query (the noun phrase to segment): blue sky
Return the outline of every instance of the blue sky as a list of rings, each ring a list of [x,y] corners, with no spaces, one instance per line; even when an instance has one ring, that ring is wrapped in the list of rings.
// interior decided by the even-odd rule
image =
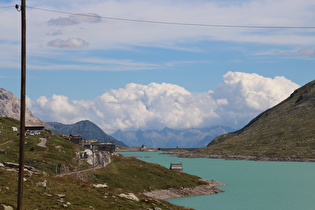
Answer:
[[[315,28],[303,28],[315,26],[315,2],[311,0],[223,0],[219,1],[209,0],[170,0],[152,1],[130,0],[123,1],[107,0],[84,1],[80,0],[54,1],[45,1],[33,0],[27,1],[27,94],[29,98],[29,108],[44,121],[57,121],[69,123],[82,119],[90,119],[107,131],[112,132],[117,129],[144,129],[169,127],[178,128],[211,126],[219,123],[235,127],[241,127],[258,113],[284,99],[296,88],[313,80],[315,75]],[[15,1],[4,0],[0,2],[0,23],[1,27],[0,40],[0,86],[19,96],[20,84],[20,13],[14,9]],[[169,96],[165,88],[173,90],[174,101],[182,94],[186,100],[180,100],[179,106],[170,109],[166,107],[156,107],[148,101]],[[249,103],[236,111],[244,114],[230,113],[224,122],[222,112],[230,112],[233,96],[225,91],[229,87],[240,91],[233,94],[240,96],[237,100],[244,100]],[[117,95],[132,95],[140,89],[151,96],[156,92],[160,93],[149,99],[135,93],[132,103],[124,100]],[[121,109],[114,114],[109,111],[108,99],[103,99],[104,95],[116,98],[115,104]],[[251,97],[251,92],[255,92],[257,100],[266,99],[260,107],[253,108],[247,97]],[[203,103],[195,104],[205,93],[209,99],[207,109]],[[165,120],[164,113],[172,113],[177,120]],[[268,26],[280,28],[251,28],[233,26]],[[247,80],[256,81],[262,84],[259,88],[249,84]],[[244,88],[238,89],[230,81],[238,81]],[[127,105],[132,104],[133,108],[139,103],[145,107],[134,110]],[[199,110],[197,115],[185,115],[192,109]],[[218,95],[227,100],[222,104],[215,100]],[[276,83],[278,76],[285,78],[283,84]],[[137,89],[131,88],[130,84],[138,84]],[[274,88],[267,81],[273,80]],[[194,97],[187,99],[187,92]],[[154,21],[155,23],[141,22],[139,21]],[[146,113],[146,118],[138,117]],[[47,112],[54,113],[48,117]],[[214,114],[205,117],[210,112]]]

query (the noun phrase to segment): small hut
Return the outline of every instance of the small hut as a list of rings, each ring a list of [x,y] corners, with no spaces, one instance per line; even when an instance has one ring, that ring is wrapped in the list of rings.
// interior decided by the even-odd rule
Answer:
[[[176,171],[181,171],[179,172],[183,171],[183,168],[182,163],[170,163],[170,169]]]
[[[82,136],[79,134],[70,134],[69,136],[69,140],[74,143],[80,145],[82,145]]]

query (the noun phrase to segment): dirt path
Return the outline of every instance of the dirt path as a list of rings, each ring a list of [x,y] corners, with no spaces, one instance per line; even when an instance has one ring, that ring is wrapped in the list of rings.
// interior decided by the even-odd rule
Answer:
[[[99,166],[90,168],[86,169],[83,169],[78,171],[64,172],[66,173],[57,174],[54,176],[58,176],[60,177],[66,175],[70,175],[77,174],[82,172],[86,172],[88,171],[100,169],[106,167],[104,166]]]
[[[3,145],[13,142],[13,140],[10,140],[1,144],[0,145]]]
[[[38,144],[37,145],[37,146],[46,148],[47,146],[46,145],[47,139],[45,138],[38,138],[40,139],[40,143]]]

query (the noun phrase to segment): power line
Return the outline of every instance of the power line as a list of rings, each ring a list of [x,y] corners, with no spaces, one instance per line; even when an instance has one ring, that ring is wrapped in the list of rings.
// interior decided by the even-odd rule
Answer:
[[[4,6],[0,7],[0,9],[4,9],[12,7],[15,7],[11,5],[9,6]]]
[[[262,29],[315,29],[315,26],[280,26],[258,25],[243,25],[221,24],[215,24],[193,23],[181,22],[165,21],[145,20],[137,19],[123,18],[106,16],[102,16],[90,14],[81,14],[69,12],[55,10],[32,7],[27,6],[29,7],[27,8],[49,12],[72,15],[98,18],[112,20],[130,22],[137,22],[142,23],[157,24],[172,25],[185,26],[204,27],[208,27],[229,28],[241,28]]]

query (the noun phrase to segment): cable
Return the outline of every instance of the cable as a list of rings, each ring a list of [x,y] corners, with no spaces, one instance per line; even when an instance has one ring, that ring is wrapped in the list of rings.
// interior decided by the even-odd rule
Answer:
[[[0,7],[0,9],[4,9],[12,7],[15,7],[11,5],[9,6],[4,6]]]
[[[315,29],[315,26],[274,26],[260,25],[262,26],[256,25],[241,25],[221,24],[212,24],[194,23],[174,22],[168,21],[164,21],[144,20],[136,19],[122,18],[103,16],[87,14],[80,14],[68,12],[53,10],[40,8],[30,7],[28,5],[28,8],[44,11],[57,13],[64,14],[80,16],[92,17],[96,17],[104,19],[120,21],[133,22],[147,23],[154,24],[174,25],[185,26],[206,27],[210,27],[231,28],[243,28],[264,29]]]

